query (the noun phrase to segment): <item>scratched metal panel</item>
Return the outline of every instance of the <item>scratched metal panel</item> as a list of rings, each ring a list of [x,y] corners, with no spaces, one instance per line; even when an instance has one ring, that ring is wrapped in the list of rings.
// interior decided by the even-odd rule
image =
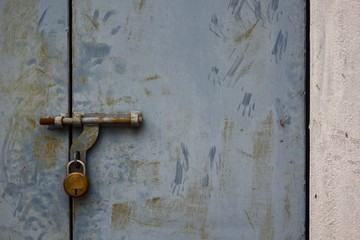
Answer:
[[[135,0],[129,1],[101,0],[88,0],[74,2],[74,109],[89,112],[115,113],[130,110],[141,110],[144,115],[144,126],[138,130],[101,128],[99,139],[88,155],[88,171],[91,187],[85,197],[74,201],[74,239],[304,239],[304,171],[304,1],[256,0],[233,1],[187,0]]]
[[[37,123],[40,116],[67,112],[68,59],[67,40],[67,1],[47,0],[9,0],[0,2],[0,104],[0,144],[1,148],[0,171],[0,239],[65,239],[69,237],[68,199],[61,188],[64,175],[64,165],[67,161],[68,147],[68,139],[66,131],[50,131]]]

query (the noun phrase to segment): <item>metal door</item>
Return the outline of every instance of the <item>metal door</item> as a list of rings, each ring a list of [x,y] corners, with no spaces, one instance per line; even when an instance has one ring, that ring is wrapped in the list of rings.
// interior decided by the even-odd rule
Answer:
[[[108,113],[115,114],[122,111],[141,110],[145,119],[141,129],[101,128],[97,142],[87,155],[87,171],[91,185],[86,197],[74,199],[69,213],[67,198],[61,189],[68,148],[67,133],[42,129],[33,122],[39,116],[67,111],[67,89],[66,6],[62,3],[36,2],[37,9],[32,13],[23,5],[17,16],[10,10],[12,20],[4,20],[7,16],[6,8],[16,8],[19,1],[4,2],[2,19],[2,54],[9,54],[1,58],[1,68],[6,74],[1,83],[1,100],[4,105],[0,117],[7,127],[0,130],[3,143],[1,169],[1,211],[7,210],[6,217],[1,217],[1,226],[5,237],[28,236],[62,239],[69,235],[67,214],[71,215],[72,235],[76,239],[303,239],[305,229],[305,151],[304,100],[305,78],[304,70],[305,18],[305,1],[252,0],[230,1],[200,0],[149,1],[143,0],[90,0],[78,1],[74,0],[70,9],[72,16],[72,66],[71,105],[75,111]],[[8,31],[6,21],[13,22],[23,18],[27,24],[11,23],[24,32]],[[26,34],[30,28],[33,33],[33,40]],[[46,53],[48,61],[42,61],[41,55]]]
[[[4,1],[0,0],[0,73],[0,120],[1,124],[0,133],[1,159],[0,165],[0,239],[69,239],[69,210],[68,197],[64,195],[61,184],[64,176],[64,165],[68,158],[68,133],[64,131],[49,131],[37,124],[39,116],[54,113],[66,113],[68,101],[68,52],[67,47],[68,7],[66,2],[53,0],[30,0],[26,1],[14,0]]]

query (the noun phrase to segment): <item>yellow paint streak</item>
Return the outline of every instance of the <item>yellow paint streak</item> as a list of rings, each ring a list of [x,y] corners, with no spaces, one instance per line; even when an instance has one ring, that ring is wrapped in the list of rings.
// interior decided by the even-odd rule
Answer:
[[[236,43],[240,43],[244,40],[250,37],[252,33],[258,22],[258,20],[250,26],[245,33],[243,33],[235,37],[235,41]]]

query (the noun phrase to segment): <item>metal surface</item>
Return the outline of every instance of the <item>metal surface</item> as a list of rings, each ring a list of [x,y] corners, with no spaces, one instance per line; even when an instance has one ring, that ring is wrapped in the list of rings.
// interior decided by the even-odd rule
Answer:
[[[0,124],[0,239],[53,239],[57,240],[69,239],[69,211],[68,196],[63,192],[61,184],[64,177],[64,165],[68,160],[68,133],[64,131],[48,131],[37,124],[38,117],[44,114],[55,114],[59,112],[67,112],[68,80],[68,42],[67,35],[68,27],[67,2],[54,0],[0,0]]]
[[[102,159],[87,165],[87,171],[95,183],[85,197],[74,201],[74,239],[303,239],[305,214],[304,179],[304,31],[304,1],[249,0],[245,1],[181,0],[126,0],[121,2],[113,0],[74,1],[73,62],[74,81],[73,86],[73,107],[88,112],[96,111],[114,113],[138,108],[146,117],[146,122],[140,130],[126,129],[104,129],[97,143],[88,154],[90,159]]]
[[[79,137],[76,138],[72,144],[70,150],[70,156],[73,156],[78,153],[80,158],[76,158],[80,160],[85,164],[87,163],[86,158],[86,154],[87,150],[91,148],[96,141],[99,134],[99,125],[85,125],[82,132]]]
[[[304,1],[253,0],[229,1],[201,0],[123,0],[85,0],[73,2],[73,57],[73,108],[89,112],[106,112],[115,114],[139,108],[147,118],[141,129],[104,128],[96,146],[87,153],[90,159],[96,159],[87,165],[87,172],[94,183],[83,198],[74,200],[72,220],[74,225],[73,239],[125,239],[303,239],[305,214],[304,179]],[[0,72],[0,120],[3,126],[0,130],[1,157],[0,166],[0,239],[69,239],[69,217],[68,198],[61,188],[65,163],[68,157],[68,134],[64,131],[48,131],[35,123],[39,115],[67,112],[68,81],[67,2],[50,0],[5,0],[0,2]],[[77,148],[91,148],[84,140],[98,135],[95,127],[87,129],[85,134],[74,143]],[[48,124],[62,126],[64,116],[43,120]],[[125,120],[137,124],[131,116]],[[74,125],[81,125],[79,116]]]

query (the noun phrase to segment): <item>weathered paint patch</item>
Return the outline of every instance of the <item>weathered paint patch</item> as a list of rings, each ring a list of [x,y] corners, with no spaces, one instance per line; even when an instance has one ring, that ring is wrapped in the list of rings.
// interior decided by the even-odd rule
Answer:
[[[120,230],[123,230],[128,225],[133,214],[133,209],[135,205],[135,202],[127,202],[129,203],[125,203],[113,204],[112,209],[111,221],[113,228]]]
[[[26,29],[29,28],[29,24],[34,23],[32,27],[36,27],[38,13],[37,10],[39,0],[30,0],[25,4],[20,0],[11,0],[6,2],[2,10],[3,12],[2,18],[3,24],[3,28],[1,29],[2,39],[3,40],[1,44],[2,52],[10,56],[14,56],[18,54],[22,54],[26,51],[27,43],[27,39],[31,33],[31,32]]]
[[[144,226],[152,228],[173,228],[175,224],[180,231],[183,230],[185,233],[200,237],[200,239],[208,239],[209,235],[208,231],[214,227],[214,223],[208,220],[209,199],[207,195],[202,193],[200,180],[190,185],[183,199],[165,199],[160,197],[156,197],[142,201],[133,201],[122,203],[117,203],[112,205],[112,212],[111,221],[113,229],[118,230],[123,230],[131,226],[136,228],[137,227]]]
[[[260,226],[260,235],[259,239],[273,239],[274,235],[274,216],[272,208],[272,188],[273,168],[273,164],[271,161],[271,152],[273,140],[274,125],[273,120],[273,114],[270,110],[265,120],[260,123],[259,130],[254,133],[253,146],[253,151],[252,155],[254,160],[254,170],[252,181],[251,208],[248,209],[249,217],[254,220],[254,226]]]
[[[55,167],[56,165],[56,159],[57,155],[63,148],[61,139],[58,138],[53,136],[48,136],[44,135],[46,136],[41,136],[36,139],[35,142],[33,152],[33,157],[34,157],[39,161],[43,162],[44,167],[47,169],[51,169]]]

